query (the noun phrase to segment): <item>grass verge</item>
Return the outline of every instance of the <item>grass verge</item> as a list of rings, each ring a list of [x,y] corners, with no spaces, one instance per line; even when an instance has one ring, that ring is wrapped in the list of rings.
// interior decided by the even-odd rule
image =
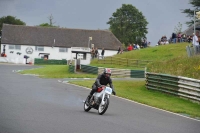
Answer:
[[[195,118],[200,119],[200,104],[196,103],[194,103],[185,99],[180,98],[176,96],[171,95],[152,90],[147,90],[145,87],[145,81],[113,81],[117,95],[117,96],[125,98],[131,100],[158,108],[177,113],[189,116]],[[86,87],[90,88],[94,81],[86,80],[88,81],[72,81],[68,82],[70,83]]]
[[[79,74],[71,73],[67,70],[70,68],[66,65],[42,65],[42,67],[41,68],[37,68],[29,70],[24,70],[19,72],[19,73],[24,74],[32,74],[41,75],[38,77],[47,78],[96,78],[96,75],[92,74]]]

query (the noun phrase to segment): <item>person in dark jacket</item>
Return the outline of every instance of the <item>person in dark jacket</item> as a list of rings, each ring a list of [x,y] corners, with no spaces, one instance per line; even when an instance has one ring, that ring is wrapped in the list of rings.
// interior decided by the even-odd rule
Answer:
[[[110,86],[111,89],[112,87],[113,93],[115,96],[116,94],[116,93],[114,89],[114,87],[112,83],[112,80],[110,76],[111,76],[111,70],[109,68],[105,68],[103,73],[98,75],[98,76],[96,80],[92,87],[92,89],[89,95],[89,98],[91,98],[93,94],[98,90],[96,89],[102,85],[105,85],[105,87],[108,83]]]
[[[173,43],[176,43],[177,41],[176,37],[177,39],[177,37],[175,33],[172,33],[172,37]]]
[[[95,50],[95,58],[98,58],[99,54],[97,47]]]
[[[121,48],[120,45],[117,53],[118,54],[122,53],[121,52]]]
[[[102,48],[102,52],[101,53],[102,59],[104,59],[104,55],[105,51],[104,48]]]

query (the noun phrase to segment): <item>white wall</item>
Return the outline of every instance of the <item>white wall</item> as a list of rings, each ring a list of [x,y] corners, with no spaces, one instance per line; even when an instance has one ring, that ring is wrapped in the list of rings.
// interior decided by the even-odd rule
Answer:
[[[107,50],[105,49],[104,57],[108,56],[112,56],[117,54],[117,50]],[[102,49],[98,50],[99,54],[101,55],[102,50],[100,50]]]
[[[59,52],[59,47],[44,47],[44,51],[37,51],[35,50],[35,46],[21,45],[21,50],[17,50],[9,49],[9,44],[1,44],[1,50],[3,53],[3,45],[6,45],[6,48],[5,46],[7,58],[10,62],[15,63],[21,63],[25,64],[24,55],[26,55],[30,57],[31,58],[28,58],[27,62],[31,62],[34,63],[34,58],[42,58],[40,57],[44,55],[39,55],[39,53],[49,53],[49,59],[55,59],[59,60],[64,59],[69,60],[73,59],[76,55],[75,53],[71,53],[71,47],[70,49],[69,47],[67,52]],[[104,56],[111,56],[117,54],[117,51],[109,50],[105,50],[105,52]],[[87,54],[86,58],[88,59],[86,60],[81,60],[81,64],[90,64],[91,56],[90,54]],[[29,46],[30,47],[33,49],[33,53],[32,54],[28,54],[27,55],[26,50]],[[17,55],[17,52],[20,52],[21,54],[22,55]],[[99,54],[101,54],[101,50],[98,50]],[[13,51],[13,53],[10,53],[10,51]]]

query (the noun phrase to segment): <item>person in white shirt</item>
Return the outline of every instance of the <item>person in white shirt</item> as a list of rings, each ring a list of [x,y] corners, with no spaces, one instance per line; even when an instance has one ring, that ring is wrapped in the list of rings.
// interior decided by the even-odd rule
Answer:
[[[141,50],[140,49],[140,47],[137,43],[137,49]]]
[[[197,36],[197,32],[196,35],[193,33],[194,37],[193,35],[193,43],[192,43],[194,48],[195,54],[199,54],[200,53],[199,44],[198,37]]]

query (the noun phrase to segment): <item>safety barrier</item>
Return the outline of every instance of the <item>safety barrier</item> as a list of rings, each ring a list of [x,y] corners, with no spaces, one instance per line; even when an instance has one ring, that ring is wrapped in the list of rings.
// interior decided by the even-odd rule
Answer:
[[[63,65],[67,64],[67,60],[59,60],[47,59],[47,60],[35,58],[34,60],[34,64],[39,65]]]
[[[126,69],[122,69],[110,68],[112,72],[112,76],[119,77],[130,77],[131,76],[130,71],[131,70]],[[101,74],[104,70],[104,68],[103,67],[99,67],[98,70],[98,74]]]
[[[188,57],[194,56],[194,48],[190,46],[186,46],[186,52],[187,50]]]
[[[145,76],[145,70],[138,70],[122,69],[110,68],[112,72],[112,76],[119,77],[140,78],[144,78]],[[81,65],[81,68],[82,72],[90,73],[95,74],[99,74],[103,72],[104,68],[102,67],[97,67],[85,65]]]
[[[146,67],[147,64],[153,61],[149,60],[143,60],[131,59],[121,58],[109,56],[107,57],[106,57],[103,59],[98,59],[98,63],[103,64],[112,64],[116,65],[125,66],[135,67],[142,68]]]
[[[71,73],[75,73],[75,66],[73,65],[69,65],[68,71]]]
[[[151,89],[160,91],[168,93],[182,97],[192,100],[200,102],[200,80],[184,77],[178,76],[174,76],[162,74],[150,73],[146,73],[146,87],[147,89]]]
[[[83,73],[84,72],[94,74],[98,74],[98,67],[96,67],[85,65],[81,65],[81,69]]]

